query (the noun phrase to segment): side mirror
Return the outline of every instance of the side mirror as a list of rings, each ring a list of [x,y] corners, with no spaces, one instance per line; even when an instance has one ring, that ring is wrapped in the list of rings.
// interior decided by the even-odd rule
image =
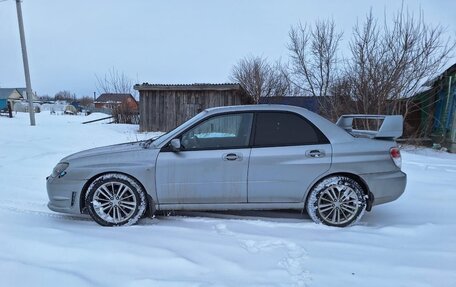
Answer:
[[[180,139],[176,138],[174,139],[172,139],[170,143],[170,147],[172,151],[176,152],[180,151],[181,147],[181,144]]]

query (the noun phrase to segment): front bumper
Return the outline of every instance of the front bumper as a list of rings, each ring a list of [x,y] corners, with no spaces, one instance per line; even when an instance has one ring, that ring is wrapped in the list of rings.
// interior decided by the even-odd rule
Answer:
[[[407,179],[406,174],[399,170],[397,171],[382,173],[367,174],[361,175],[362,178],[366,183],[369,188],[370,192],[374,195],[373,205],[377,205],[393,201],[400,197],[404,193],[406,185]]]
[[[49,199],[48,208],[53,211],[63,213],[80,214],[80,196],[84,183],[83,181],[67,180],[69,179],[48,177],[46,181],[47,191]]]

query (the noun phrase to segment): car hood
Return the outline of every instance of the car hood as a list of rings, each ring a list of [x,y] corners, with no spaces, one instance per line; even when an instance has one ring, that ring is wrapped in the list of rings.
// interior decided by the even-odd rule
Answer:
[[[90,149],[78,152],[70,155],[60,161],[65,162],[77,159],[88,157],[100,156],[108,154],[111,156],[116,153],[121,153],[137,151],[143,150],[145,148],[142,144],[142,140],[137,142],[132,142],[106,146]]]

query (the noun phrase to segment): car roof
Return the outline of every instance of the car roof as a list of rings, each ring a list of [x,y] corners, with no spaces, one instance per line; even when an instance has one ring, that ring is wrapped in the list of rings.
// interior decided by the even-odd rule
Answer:
[[[295,106],[288,105],[272,104],[255,104],[251,105],[244,105],[226,106],[216,107],[205,109],[209,112],[212,113],[216,113],[236,111],[256,111],[266,110],[289,111],[293,111],[303,113],[310,112],[310,111],[304,108]]]

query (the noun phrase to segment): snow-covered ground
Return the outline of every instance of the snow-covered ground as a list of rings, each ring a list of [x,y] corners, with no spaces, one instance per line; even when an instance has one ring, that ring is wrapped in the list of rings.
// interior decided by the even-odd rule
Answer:
[[[148,138],[154,135],[137,133],[138,126],[97,123],[82,125],[83,121],[102,117],[104,115],[76,116],[50,115],[47,111],[37,115],[37,126],[29,127],[28,114],[18,113],[14,119],[0,118],[0,286],[268,286],[456,286],[456,155],[438,152],[427,149],[408,149],[403,152],[403,168],[408,175],[408,184],[405,194],[395,202],[376,207],[362,219],[359,225],[344,229],[332,228],[314,224],[307,215],[296,212],[193,213],[185,213],[142,220],[137,226],[114,228],[103,228],[86,217],[53,213],[46,208],[47,200],[45,178],[61,157],[86,148]]]

